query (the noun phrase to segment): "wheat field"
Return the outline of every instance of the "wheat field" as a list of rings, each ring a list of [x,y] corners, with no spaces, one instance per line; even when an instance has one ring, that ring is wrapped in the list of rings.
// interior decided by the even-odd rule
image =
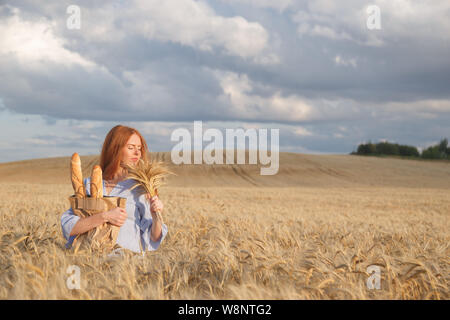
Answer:
[[[163,217],[170,231],[159,249],[143,256],[128,254],[121,258],[111,259],[91,253],[77,256],[65,250],[60,224],[61,214],[68,209],[68,198],[73,192],[69,176],[68,158],[30,160],[0,165],[0,299],[449,299],[450,233],[449,219],[450,209],[450,164],[393,159],[379,159],[349,156],[283,154],[281,158],[279,176],[261,177],[252,166],[188,166],[176,168],[177,176],[159,191],[164,205]],[[81,283],[79,290],[67,287],[68,268],[74,265],[79,267]],[[370,289],[367,283],[369,266],[377,266],[380,272],[380,289]],[[95,157],[87,156],[81,160],[91,167],[95,164]]]

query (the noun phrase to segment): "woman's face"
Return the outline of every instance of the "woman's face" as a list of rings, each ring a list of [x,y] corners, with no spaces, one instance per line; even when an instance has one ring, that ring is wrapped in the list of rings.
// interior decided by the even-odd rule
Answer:
[[[137,134],[133,134],[129,139],[123,149],[122,161],[127,164],[129,165],[133,165],[137,163],[141,157],[141,147],[142,149],[141,141],[138,135]]]

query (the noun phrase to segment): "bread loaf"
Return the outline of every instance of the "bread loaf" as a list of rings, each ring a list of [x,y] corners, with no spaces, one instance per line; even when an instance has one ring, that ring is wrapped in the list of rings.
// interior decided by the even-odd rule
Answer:
[[[71,162],[71,178],[73,189],[74,189],[75,197],[82,198],[86,197],[86,191],[83,182],[81,165],[81,161],[79,156],[76,152],[72,155]]]
[[[103,198],[103,188],[102,171],[101,166],[97,165],[93,167],[91,178],[91,187],[90,189],[92,198]]]

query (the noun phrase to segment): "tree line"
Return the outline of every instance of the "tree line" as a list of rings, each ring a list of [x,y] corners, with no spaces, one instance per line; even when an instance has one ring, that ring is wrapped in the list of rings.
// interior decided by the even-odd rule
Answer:
[[[350,154],[363,155],[377,155],[375,156],[383,155],[402,156],[407,157],[429,159],[450,159],[450,149],[447,138],[443,138],[438,144],[429,147],[421,152],[414,146],[405,145],[401,145],[396,143],[382,142],[376,143],[376,144],[369,141],[368,143],[359,144],[356,152],[354,151]]]

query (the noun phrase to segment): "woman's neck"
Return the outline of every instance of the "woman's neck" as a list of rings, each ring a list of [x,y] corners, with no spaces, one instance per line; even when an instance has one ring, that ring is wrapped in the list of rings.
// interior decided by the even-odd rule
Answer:
[[[127,175],[127,171],[121,168],[113,175],[112,179],[109,179],[109,181],[112,181],[116,182],[116,183],[125,179]]]

